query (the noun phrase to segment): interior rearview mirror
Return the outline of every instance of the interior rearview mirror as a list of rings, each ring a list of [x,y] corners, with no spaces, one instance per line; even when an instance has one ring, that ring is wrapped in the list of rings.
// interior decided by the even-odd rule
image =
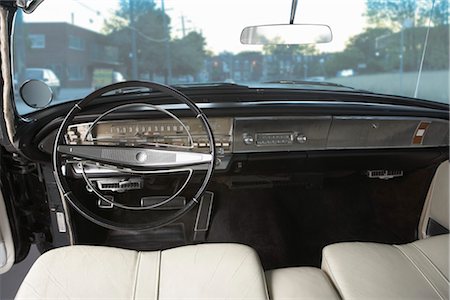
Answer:
[[[47,84],[42,81],[33,79],[24,82],[20,88],[20,95],[24,102],[29,106],[33,108],[43,108],[47,106],[51,102],[53,98],[53,93],[51,89]]]
[[[269,25],[251,26],[244,28],[241,34],[240,40],[242,44],[261,45],[271,44],[288,45],[310,44],[327,43],[332,41],[332,32],[330,26],[319,24],[280,24],[276,25]]]

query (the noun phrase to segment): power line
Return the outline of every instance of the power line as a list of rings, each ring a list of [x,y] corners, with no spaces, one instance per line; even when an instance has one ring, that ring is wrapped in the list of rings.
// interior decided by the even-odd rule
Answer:
[[[167,38],[157,39],[159,38],[153,38],[145,34],[136,28],[136,27],[126,24],[130,21],[126,19],[117,15],[114,15],[114,17],[124,22],[123,27],[135,31],[138,35],[147,40],[153,42],[161,43],[167,41]],[[108,18],[98,10],[95,9],[84,3],[79,0],[72,0],[84,8],[90,11],[103,18],[103,20],[107,20]]]
[[[101,14],[101,12],[90,7],[79,0],[72,0],[81,6],[92,12],[93,12],[98,15],[100,16]]]

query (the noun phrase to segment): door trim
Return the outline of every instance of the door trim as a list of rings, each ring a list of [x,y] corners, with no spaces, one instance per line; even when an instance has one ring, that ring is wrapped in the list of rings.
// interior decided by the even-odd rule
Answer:
[[[0,274],[6,273],[13,266],[15,259],[15,255],[14,244],[10,225],[9,220],[7,213],[6,207],[2,193],[0,191]]]

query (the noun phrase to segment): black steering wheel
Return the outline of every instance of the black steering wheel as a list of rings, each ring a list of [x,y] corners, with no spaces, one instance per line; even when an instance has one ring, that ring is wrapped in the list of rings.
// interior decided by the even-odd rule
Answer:
[[[53,165],[55,179],[62,196],[76,211],[89,220],[101,226],[115,230],[139,231],[157,228],[171,223],[182,216],[198,203],[210,180],[214,170],[215,160],[215,145],[213,132],[206,116],[194,102],[181,92],[171,87],[153,82],[137,81],[128,81],[110,85],[97,90],[92,93],[73,106],[64,119],[56,135],[53,152]],[[122,109],[140,107],[150,110],[157,111],[173,119],[182,127],[187,137],[187,146],[181,146],[153,143],[120,146],[116,145],[98,143],[91,141],[76,144],[70,143],[67,137],[69,128],[77,115],[84,111],[92,102],[101,96],[116,91],[126,89],[147,89],[151,91],[158,91],[175,99],[186,106],[201,123],[208,142],[208,151],[196,151],[189,128],[175,115],[161,106],[153,105],[147,100],[119,105],[104,112],[89,125],[88,133],[105,117]],[[83,177],[86,182],[87,188],[103,201],[111,202],[110,198],[106,197],[86,174],[84,168],[87,164],[91,164],[125,174],[157,174],[187,173],[186,179],[183,185],[171,196],[151,205],[131,206],[114,202],[113,205],[119,209],[138,210],[154,209],[173,200],[187,186],[188,182],[192,180],[193,168],[199,165],[206,166],[204,174],[198,189],[182,208],[165,215],[161,218],[133,224],[126,224],[108,219],[94,212],[81,202],[72,191],[66,177],[67,168],[73,163],[81,168]],[[86,134],[83,141],[87,141],[88,134]]]

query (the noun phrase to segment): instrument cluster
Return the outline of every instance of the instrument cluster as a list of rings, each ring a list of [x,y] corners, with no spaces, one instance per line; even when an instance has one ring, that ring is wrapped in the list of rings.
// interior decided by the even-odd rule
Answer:
[[[209,145],[205,132],[200,121],[194,118],[180,119],[184,126],[175,120],[171,119],[153,120],[137,120],[103,121],[96,124],[88,123],[77,124],[69,127],[66,138],[68,144],[83,144],[90,145],[94,144],[111,145],[132,146],[143,145],[166,146],[172,146],[202,148],[208,149]],[[216,148],[221,148],[223,152],[231,152],[233,119],[231,118],[210,118],[210,123],[216,139]],[[193,145],[190,144],[192,140]]]

